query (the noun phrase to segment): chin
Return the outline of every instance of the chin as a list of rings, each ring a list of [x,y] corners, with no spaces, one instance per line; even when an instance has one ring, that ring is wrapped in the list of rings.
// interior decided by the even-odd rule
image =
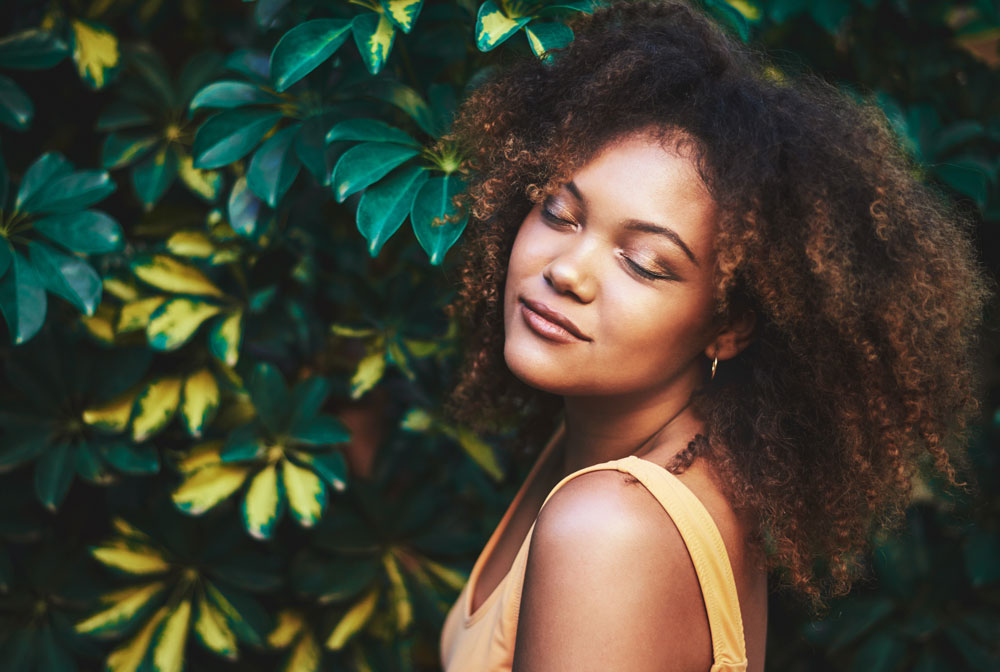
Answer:
[[[524,347],[516,341],[505,341],[504,356],[507,367],[514,376],[527,385],[543,392],[559,395],[579,394],[584,391],[579,387],[582,381],[568,379],[566,370],[574,368],[562,366],[552,358],[551,354],[529,347]]]

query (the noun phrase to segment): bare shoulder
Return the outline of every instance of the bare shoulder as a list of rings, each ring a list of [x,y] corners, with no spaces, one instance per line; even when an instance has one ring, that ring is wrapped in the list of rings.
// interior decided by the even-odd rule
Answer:
[[[515,670],[557,669],[594,670],[706,670],[712,663],[711,637],[698,581],[684,542],[668,514],[646,488],[626,474],[611,469],[584,473],[565,483],[545,504],[537,519],[530,543],[522,593],[515,651]]]

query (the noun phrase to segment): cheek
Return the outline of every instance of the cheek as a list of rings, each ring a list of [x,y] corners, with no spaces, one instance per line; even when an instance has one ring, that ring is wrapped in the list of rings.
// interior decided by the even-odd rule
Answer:
[[[702,348],[710,326],[710,305],[698,291],[689,291],[688,286],[681,289],[675,288],[671,291],[658,291],[644,287],[638,290],[633,286],[623,288],[619,295],[606,303],[614,309],[605,323],[607,331],[607,342],[621,344],[626,352],[641,354],[641,358],[633,358],[638,366],[650,366],[654,364],[680,363],[695,356]]]

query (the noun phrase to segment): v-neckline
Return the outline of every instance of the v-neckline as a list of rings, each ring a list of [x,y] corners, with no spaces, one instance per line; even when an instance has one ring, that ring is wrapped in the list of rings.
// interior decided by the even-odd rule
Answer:
[[[561,420],[559,425],[537,458],[533,466],[479,556],[471,571],[467,582],[463,605],[463,618],[465,627],[471,626],[489,607],[494,602],[512,570],[521,549],[533,530],[534,521],[527,531],[512,559],[511,564],[491,592],[475,610],[472,609],[472,602],[481,572],[487,560],[491,557],[496,545],[523,499],[528,490],[561,441],[565,433],[565,423]]]

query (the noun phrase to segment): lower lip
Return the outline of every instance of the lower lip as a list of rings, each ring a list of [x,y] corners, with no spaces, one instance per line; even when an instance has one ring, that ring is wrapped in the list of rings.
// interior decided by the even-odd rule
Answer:
[[[524,320],[531,330],[543,338],[550,341],[558,343],[580,343],[585,341],[579,338],[561,326],[548,320],[532,310],[522,303],[520,309]]]

